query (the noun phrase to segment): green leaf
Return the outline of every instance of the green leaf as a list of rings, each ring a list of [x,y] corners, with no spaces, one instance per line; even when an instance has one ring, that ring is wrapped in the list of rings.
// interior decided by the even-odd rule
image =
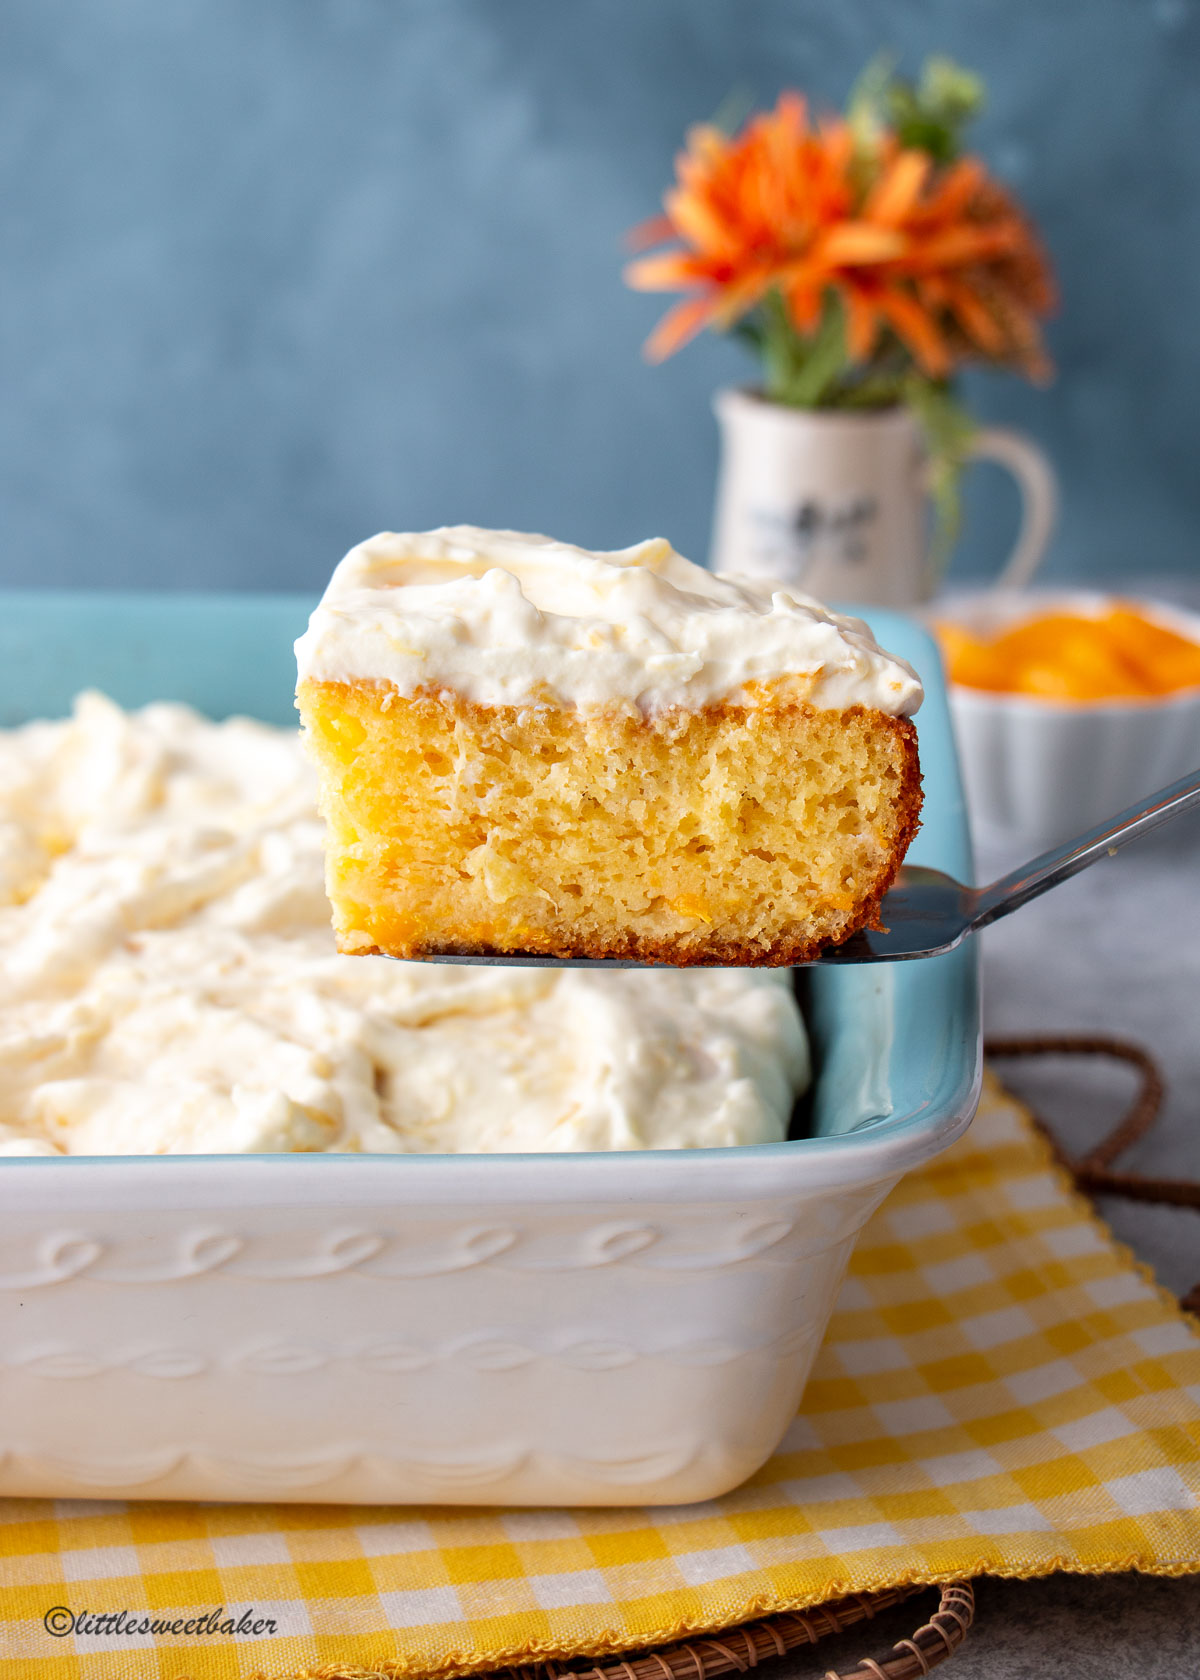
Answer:
[[[902,144],[925,151],[939,164],[947,164],[961,154],[965,129],[982,108],[985,90],[981,78],[944,57],[935,56],[925,62],[918,85],[896,81],[890,92],[889,116]]]
[[[744,124],[754,109],[756,101],[753,90],[745,81],[739,81],[733,85],[725,95],[710,121],[710,125],[728,136],[734,135]]]
[[[939,54],[926,60],[917,84],[895,75],[895,58],[883,53],[870,61],[851,91],[847,112],[862,167],[869,167],[876,156],[884,129],[892,128],[904,146],[924,151],[940,165],[953,161],[962,151],[965,128],[979,113],[985,101],[985,86],[981,77]]]
[[[874,410],[898,406],[904,399],[908,374],[905,368],[869,367],[862,375],[847,383],[839,395],[836,406],[847,410]]]
[[[793,325],[784,299],[774,290],[765,298],[761,313],[765,396],[785,406],[810,409],[828,406],[833,401],[839,377],[846,370],[847,359],[842,306],[833,291],[826,294],[820,323],[813,335],[801,335]]]
[[[894,52],[886,50],[878,53],[868,62],[852,86],[847,105],[847,118],[854,137],[856,152],[863,157],[870,157],[877,151],[886,121],[888,93],[894,77],[897,59]]]
[[[934,55],[924,63],[917,93],[918,102],[926,113],[958,132],[982,112],[986,97],[985,83],[979,75],[960,66],[946,56]]]
[[[905,382],[905,400],[915,415],[922,430],[930,468],[929,489],[934,511],[934,526],[931,540],[930,563],[936,577],[944,572],[961,531],[961,478],[976,431],[975,423],[951,387],[946,383],[911,374]]]

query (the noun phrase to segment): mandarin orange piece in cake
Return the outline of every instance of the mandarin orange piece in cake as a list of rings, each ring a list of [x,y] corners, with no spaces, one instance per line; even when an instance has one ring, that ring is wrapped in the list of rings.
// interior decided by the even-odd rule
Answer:
[[[298,648],[298,705],[318,774],[327,835],[327,884],[340,951],[401,957],[538,954],[675,964],[783,965],[804,961],[876,918],[918,823],[921,796],[915,732],[910,720],[923,692],[913,669],[882,651],[861,621],[837,616],[787,586],[711,575],[656,539],[616,553],[595,553],[537,536],[452,526],[425,534],[380,534],[352,550],[338,566]]]

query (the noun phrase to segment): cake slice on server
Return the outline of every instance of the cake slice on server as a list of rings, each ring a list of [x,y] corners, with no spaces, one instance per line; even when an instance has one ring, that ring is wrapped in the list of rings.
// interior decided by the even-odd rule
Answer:
[[[876,918],[917,826],[922,795],[912,714],[923,696],[914,670],[880,650],[867,628],[783,586],[710,574],[656,539],[616,553],[595,553],[542,537],[451,526],[425,534],[381,534],[353,549],[338,566],[298,648],[298,705],[318,772],[327,836],[327,884],[340,951],[401,956],[537,954],[678,964],[782,965],[804,961]]]

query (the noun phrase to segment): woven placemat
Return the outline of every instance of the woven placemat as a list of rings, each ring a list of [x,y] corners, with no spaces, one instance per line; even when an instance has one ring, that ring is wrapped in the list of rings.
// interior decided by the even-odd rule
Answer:
[[[771,1660],[843,1632],[911,1598],[922,1589],[898,1588],[868,1595],[855,1594],[803,1612],[786,1613],[711,1636],[595,1664],[550,1663],[501,1671],[510,1680],[716,1680],[720,1676],[746,1673]],[[910,1637],[897,1641],[889,1654],[878,1659],[864,1658],[851,1670],[827,1670],[823,1680],[918,1680],[954,1654],[964,1642],[974,1618],[974,1591],[965,1581],[941,1588],[938,1608]]]

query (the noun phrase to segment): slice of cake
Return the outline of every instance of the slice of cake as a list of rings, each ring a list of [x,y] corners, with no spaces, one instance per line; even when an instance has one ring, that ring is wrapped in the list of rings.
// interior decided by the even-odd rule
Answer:
[[[353,549],[338,566],[298,648],[298,705],[317,765],[327,834],[327,884],[340,951],[407,957],[528,953],[677,964],[781,965],[802,962],[875,919],[917,825],[921,799],[913,713],[923,692],[912,668],[882,652],[866,628],[781,585],[711,575],[656,539],[616,553],[594,553],[539,537],[453,526],[425,534],[382,534]]]

